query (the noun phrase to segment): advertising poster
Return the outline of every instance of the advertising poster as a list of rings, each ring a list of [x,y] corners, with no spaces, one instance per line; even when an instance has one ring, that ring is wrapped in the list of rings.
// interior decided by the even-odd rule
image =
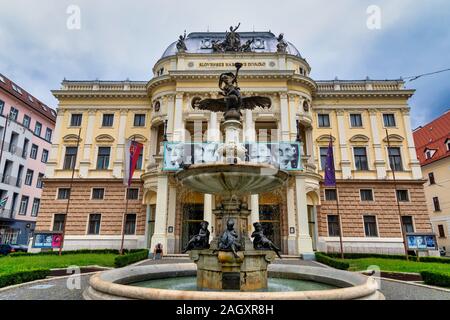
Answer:
[[[49,233],[35,233],[33,243],[33,248],[39,248],[43,249],[48,248],[48,249],[55,248],[59,248],[61,244],[62,236],[61,234]]]

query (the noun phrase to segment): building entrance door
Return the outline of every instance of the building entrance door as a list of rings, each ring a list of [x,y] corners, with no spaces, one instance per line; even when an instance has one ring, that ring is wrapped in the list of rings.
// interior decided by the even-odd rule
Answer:
[[[280,216],[280,205],[259,205],[259,216],[260,222],[263,228],[264,235],[272,241],[277,247],[281,248],[281,239]]]
[[[308,217],[309,233],[312,240],[312,246],[314,251],[318,250],[317,249],[317,242],[316,223],[316,219],[314,207],[310,205],[307,206],[308,213]]]
[[[148,210],[149,210],[148,221],[147,220],[148,225],[147,242],[147,248],[150,248],[151,242],[152,237],[154,233],[155,221],[156,206],[154,203],[153,205],[149,205]]]
[[[183,209],[182,235],[181,240],[181,248],[184,249],[189,241],[194,235],[198,234],[200,228],[200,224],[203,220],[204,212],[204,206],[201,202],[201,204],[184,204]]]

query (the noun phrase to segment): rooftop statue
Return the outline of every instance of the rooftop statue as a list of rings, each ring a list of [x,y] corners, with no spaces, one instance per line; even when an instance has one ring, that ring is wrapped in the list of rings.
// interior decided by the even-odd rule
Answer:
[[[178,52],[183,52],[187,51],[187,48],[185,43],[186,35],[186,29],[184,32],[184,35],[180,35],[178,41],[176,45]]]
[[[249,40],[243,45],[241,45],[241,39],[240,34],[236,32],[240,25],[240,22],[236,27],[230,26],[230,30],[225,32],[225,40],[221,42],[218,40],[212,42],[212,48],[214,52],[250,52],[251,48],[250,46],[253,42],[253,40]]]
[[[287,51],[288,44],[287,43],[284,39],[284,34],[282,33],[278,36],[277,41],[278,41],[277,48],[277,52],[282,53],[286,53]]]
[[[235,62],[236,72],[234,75],[232,72],[222,73],[219,78],[219,87],[221,91],[220,94],[225,98],[215,99],[202,99],[198,97],[192,100],[192,107],[197,109],[206,110],[213,112],[224,112],[224,116],[225,120],[233,120],[231,119],[239,120],[242,115],[240,111],[242,109],[249,109],[251,110],[257,107],[266,108],[270,108],[271,104],[271,100],[266,97],[257,96],[247,97],[241,97],[240,89],[238,86],[238,73],[243,64]]]

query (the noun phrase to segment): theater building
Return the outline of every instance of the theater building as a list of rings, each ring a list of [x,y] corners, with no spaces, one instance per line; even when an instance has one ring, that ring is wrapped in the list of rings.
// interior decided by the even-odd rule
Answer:
[[[144,144],[144,152],[134,176],[129,198],[125,243],[128,248],[145,247],[152,248],[158,243],[162,243],[166,253],[179,253],[190,237],[198,231],[200,220],[213,221],[212,211],[218,202],[215,196],[195,193],[176,183],[173,172],[162,171],[163,141],[185,142],[222,141],[221,127],[222,114],[193,109],[191,103],[194,98],[218,97],[218,77],[222,72],[234,71],[234,62],[244,63],[239,75],[239,85],[244,96],[257,95],[268,97],[272,100],[271,109],[244,110],[241,140],[245,142],[285,142],[301,140],[303,170],[291,172],[287,185],[274,192],[249,196],[246,200],[251,211],[249,226],[255,221],[260,221],[269,237],[282,248],[284,254],[309,256],[315,251],[337,251],[339,247],[339,232],[336,201],[339,197],[344,247],[347,252],[403,253],[402,222],[408,231],[431,232],[431,226],[425,199],[421,169],[417,157],[411,128],[408,101],[415,91],[404,88],[402,80],[342,80],[316,81],[310,77],[311,67],[292,43],[284,42],[269,32],[240,32],[238,40],[247,46],[232,52],[215,48],[216,41],[225,39],[226,33],[200,32],[189,34],[182,44],[174,42],[165,50],[149,75],[149,81],[63,81],[61,87],[52,92],[59,101],[55,134],[47,169],[42,204],[37,226],[38,230],[61,230],[66,223],[65,249],[119,247],[126,195],[123,183],[124,146],[127,139],[134,139]],[[322,187],[325,157],[329,139],[333,140],[338,192]],[[401,191],[396,193],[390,163],[396,172],[397,184]],[[396,203],[396,196],[401,197],[401,218]],[[69,191],[72,167],[75,171],[73,185]],[[65,211],[69,195],[71,200],[67,217]],[[77,150],[78,131],[81,127],[80,143]],[[390,148],[387,142],[386,129],[388,129]]]

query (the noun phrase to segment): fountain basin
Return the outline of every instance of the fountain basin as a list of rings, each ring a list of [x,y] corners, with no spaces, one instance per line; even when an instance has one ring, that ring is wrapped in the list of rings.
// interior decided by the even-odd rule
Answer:
[[[230,196],[241,196],[251,194],[257,194],[274,190],[284,184],[288,177],[288,173],[280,170],[270,165],[249,163],[241,164],[227,164],[219,163],[217,164],[198,164],[190,166],[189,168],[178,172],[176,175],[177,180],[183,183],[183,185],[194,191],[207,194],[212,194]]]
[[[184,277],[192,277],[196,275],[198,269],[194,263],[155,265],[143,266],[134,266],[110,270],[95,274],[89,280],[90,286],[83,293],[84,298],[90,300],[142,299],[147,300],[201,300],[346,300],[361,299],[380,300],[385,298],[378,290],[378,285],[374,278],[355,273],[327,268],[274,264],[269,266],[268,271],[270,278],[301,280],[311,281],[338,287],[337,289],[310,291],[256,292],[200,291],[177,290],[141,287],[131,284],[144,281],[169,278]]]

